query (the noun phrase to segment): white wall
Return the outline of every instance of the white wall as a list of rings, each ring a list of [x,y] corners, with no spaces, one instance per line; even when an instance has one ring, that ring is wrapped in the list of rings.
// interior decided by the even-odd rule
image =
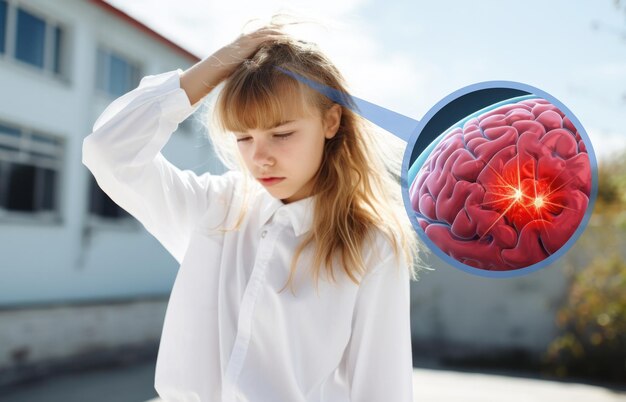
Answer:
[[[476,276],[459,270],[442,262],[437,256],[431,255],[425,262],[436,271],[424,271],[419,282],[412,283],[412,332],[416,356],[438,356],[458,358],[501,353],[515,349],[527,351],[530,356],[536,358],[546,351],[547,347],[560,331],[555,320],[559,308],[568,308],[567,299],[569,280],[568,269],[583,270],[598,254],[594,251],[607,249],[607,244],[611,241],[611,249],[620,250],[622,256],[626,258],[626,232],[615,228],[605,228],[593,218],[583,234],[569,251],[558,261],[538,271],[520,277],[495,279]]]
[[[442,263],[435,262],[436,270],[423,273],[421,281],[412,285],[412,331],[414,340],[426,347],[446,347],[450,349],[431,351],[436,354],[470,355],[474,353],[518,347],[534,352],[542,352],[555,333],[555,311],[563,294],[565,284],[561,266],[557,264],[523,277],[495,279],[472,275]],[[431,257],[431,261],[440,261],[435,257]]]
[[[113,99],[101,96],[95,89],[96,55],[97,43],[103,43],[143,63],[142,75],[156,74],[178,68],[185,69],[197,61],[185,57],[159,41],[85,0],[67,0],[56,2],[29,0],[21,3],[63,23],[68,28],[68,48],[69,84],[45,75],[39,70],[16,60],[0,59],[0,118],[64,137],[66,141],[66,153],[59,187],[62,222],[58,224],[43,224],[39,222],[0,222],[0,306],[16,306],[35,303],[66,302],[77,300],[107,300],[145,295],[168,295],[177,269],[176,261],[139,225],[103,225],[93,222],[88,215],[88,185],[91,174],[81,163],[82,139],[89,134],[97,117]],[[208,143],[198,135],[178,131],[162,152],[180,168],[190,168],[199,173],[215,165]]]

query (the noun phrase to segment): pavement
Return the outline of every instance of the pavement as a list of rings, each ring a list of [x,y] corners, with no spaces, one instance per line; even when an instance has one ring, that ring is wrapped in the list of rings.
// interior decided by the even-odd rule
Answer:
[[[552,381],[499,374],[476,373],[436,368],[414,368],[414,400],[421,402],[566,402],[626,402],[626,391],[612,390],[603,386]],[[21,385],[10,390],[0,390],[0,402],[125,402],[159,402],[153,387],[154,371],[154,361],[130,366],[112,367],[78,373],[66,373]]]
[[[414,369],[413,383],[414,387],[414,401],[427,402],[532,402],[621,402],[626,401],[626,390],[618,391],[596,385],[542,380],[538,379],[506,376],[503,375],[427,369]]]

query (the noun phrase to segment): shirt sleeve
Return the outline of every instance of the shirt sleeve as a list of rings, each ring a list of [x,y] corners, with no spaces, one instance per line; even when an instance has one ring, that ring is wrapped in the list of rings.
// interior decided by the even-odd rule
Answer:
[[[227,173],[221,176],[212,175],[208,172],[199,176],[190,170],[181,170],[168,161],[160,152],[180,123],[197,109],[201,102],[192,107],[185,91],[180,86],[181,69],[144,77],[136,88],[116,99],[103,111],[94,124],[92,133],[84,138],[82,148],[82,162],[91,172],[102,190],[116,203],[137,219],[166,249],[178,263],[182,262],[194,225],[215,199],[223,197],[228,190],[232,176]]]
[[[350,388],[351,402],[369,401],[388,401],[413,402],[412,372],[413,374],[410,323],[410,280],[408,268],[403,262],[400,266],[392,252],[382,262],[364,276],[358,292],[352,323],[352,335],[346,349],[343,364],[344,374]]]

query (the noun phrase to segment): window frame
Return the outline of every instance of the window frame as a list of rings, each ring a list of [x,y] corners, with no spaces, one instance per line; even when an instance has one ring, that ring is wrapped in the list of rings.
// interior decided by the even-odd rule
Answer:
[[[5,0],[6,6],[5,47],[3,53],[0,53],[0,60],[13,63],[21,67],[45,76],[65,82],[69,83],[71,74],[69,61],[70,51],[70,43],[72,36],[72,32],[70,24],[52,15],[52,14],[28,4],[15,0]],[[17,58],[16,55],[17,46],[18,12],[19,9],[43,21],[45,25],[44,32],[44,43],[43,68]],[[61,42],[57,54],[54,31],[58,28],[61,33]],[[59,72],[55,72],[57,63],[59,66]]]
[[[0,149],[0,164],[8,164],[15,163],[49,169],[55,171],[55,176],[53,184],[54,188],[52,203],[53,208],[49,210],[22,211],[9,209],[0,206],[0,223],[30,223],[60,225],[64,222],[63,209],[65,166],[67,155],[67,139],[63,136],[17,124],[6,119],[0,119],[0,124],[19,130],[20,136],[16,137],[0,135],[0,144],[17,148],[17,151],[12,151]],[[36,205],[40,205],[42,201],[44,184],[42,170],[36,170],[33,186],[35,186],[33,197],[38,198],[32,200]],[[47,137],[56,144],[33,140],[34,135],[43,138]],[[32,151],[50,155],[48,156],[32,156]],[[6,170],[0,168],[0,174],[6,174]]]
[[[143,76],[145,69],[145,64],[139,59],[131,56],[124,51],[119,50],[113,46],[102,41],[98,41],[95,47],[95,69],[94,90],[97,95],[109,99],[114,99],[136,87]],[[121,59],[130,66],[135,69],[136,77],[131,77],[135,82],[134,86],[132,85],[125,91],[121,94],[113,94],[108,91],[110,84],[109,78],[111,65],[110,59],[112,55]],[[103,52],[104,56],[105,65],[100,67],[100,53]],[[105,82],[100,82],[101,78]]]
[[[5,18],[3,22],[4,27],[4,31],[2,33],[1,31],[2,37],[2,43],[0,43],[0,47],[2,47],[2,52],[0,52],[0,55],[4,56],[6,54],[7,50],[7,36],[9,15],[9,3],[5,0],[0,0],[0,4],[1,3],[5,5]]]

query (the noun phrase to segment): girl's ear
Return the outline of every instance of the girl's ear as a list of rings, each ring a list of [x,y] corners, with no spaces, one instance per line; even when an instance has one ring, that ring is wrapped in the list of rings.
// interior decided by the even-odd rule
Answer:
[[[342,108],[339,104],[335,103],[326,112],[324,124],[324,134],[327,139],[334,137],[339,127],[341,119],[342,112]]]

